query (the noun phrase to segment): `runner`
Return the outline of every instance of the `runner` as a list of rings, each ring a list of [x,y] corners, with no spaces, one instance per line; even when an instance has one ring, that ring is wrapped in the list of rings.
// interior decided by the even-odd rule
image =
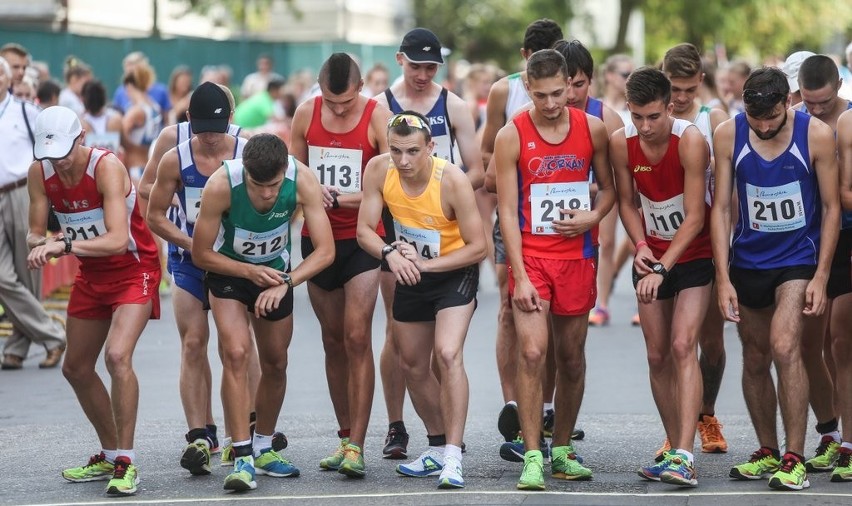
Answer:
[[[139,394],[137,378],[133,369],[132,358],[136,344],[149,319],[159,319],[159,293],[160,267],[153,238],[139,211],[135,190],[122,163],[111,153],[82,145],[85,133],[76,114],[68,108],[54,106],[41,112],[34,123],[34,161],[29,169],[30,219],[27,243],[32,250],[27,260],[31,269],[44,267],[52,258],[74,253],[81,262],[80,271],[75,280],[68,306],[67,335],[68,347],[62,371],[73,388],[84,412],[97,433],[102,448],[85,465],[64,470],[63,477],[73,483],[109,479],[107,495],[135,495],[139,481],[135,460],[134,440]],[[47,239],[45,225],[52,205],[62,229],[60,234]],[[109,392],[94,368],[102,349],[111,384]]]
[[[235,459],[234,471],[225,478],[225,490],[243,491],[256,488],[255,473],[278,477],[298,476],[299,470],[272,448],[272,437],[286,389],[287,351],[292,334],[293,287],[310,278],[333,262],[334,246],[318,183],[308,168],[289,155],[283,141],[271,134],[258,134],[247,142],[241,160],[229,160],[209,178],[203,193],[194,229],[191,254],[196,267],[208,271],[205,282],[219,338],[223,365],[222,392],[226,424],[232,434]],[[291,274],[289,233],[290,221],[297,205],[302,205],[306,223],[310,226],[315,249]],[[260,358],[261,378],[257,393],[257,428],[252,438],[249,428],[250,396],[247,378],[251,338],[250,326],[254,329]]]
[[[388,124],[389,153],[372,158],[365,171],[364,194],[358,221],[358,242],[365,251],[387,262],[397,282],[393,303],[393,338],[400,354],[404,380],[416,410],[426,426],[429,448],[414,461],[397,466],[398,474],[419,477],[439,475],[439,488],[464,488],[461,447],[469,400],[468,381],[463,362],[463,346],[476,303],[478,280],[478,263],[485,258],[486,240],[469,181],[457,166],[432,154],[435,146],[426,117],[411,110],[393,116]],[[398,240],[388,246],[376,232],[385,204],[390,209]],[[433,356],[441,379],[439,384],[430,364]]]

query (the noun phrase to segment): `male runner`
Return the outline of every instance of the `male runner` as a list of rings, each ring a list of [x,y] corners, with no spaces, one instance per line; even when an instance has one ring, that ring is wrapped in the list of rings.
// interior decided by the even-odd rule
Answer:
[[[326,60],[319,73],[320,95],[298,106],[294,117],[290,148],[294,157],[309,166],[319,177],[325,204],[335,241],[335,263],[309,280],[308,293],[321,327],[329,391],[339,426],[339,444],[334,454],[321,460],[320,467],[327,470],[336,470],[350,477],[363,477],[365,473],[363,450],[370,414],[375,380],[372,347],[372,318],[378,291],[380,262],[358,246],[356,235],[358,211],[361,200],[364,169],[371,158],[387,150],[387,122],[391,114],[383,107],[377,107],[376,101],[360,94],[363,83],[357,63],[346,53],[335,53]],[[308,227],[303,227],[302,252],[306,255],[313,251]]]
[[[285,395],[287,351],[292,334],[293,287],[310,278],[333,261],[334,245],[318,182],[308,168],[289,155],[283,141],[271,134],[258,134],[246,143],[241,160],[229,160],[209,178],[204,190],[192,240],[192,258],[197,267],[208,271],[205,282],[220,341],[223,366],[222,391],[226,423],[234,442],[234,471],[225,478],[224,489],[238,491],[256,488],[255,473],[277,477],[298,476],[299,470],[271,448],[274,427]],[[291,274],[289,228],[297,204],[302,206],[306,222],[310,227],[315,249]],[[260,357],[261,377],[256,397],[257,425],[253,438],[249,430],[250,397],[247,373],[252,338],[249,326],[253,327]]]
[[[632,123],[612,136],[610,152],[617,182],[621,219],[636,250],[633,269],[641,325],[646,343],[651,389],[668,438],[674,449],[659,462],[639,470],[640,476],[681,486],[697,486],[692,453],[696,421],[700,410],[702,386],[697,354],[697,334],[709,303],[713,276],[709,230],[709,204],[704,200],[706,171],[709,164],[709,146],[697,128],[689,121],[671,117],[672,84],[660,70],[644,67],[633,72],[626,83],[626,95]],[[641,212],[636,206],[637,200],[641,202]]]
[[[670,48],[664,56],[662,71],[671,82],[672,96],[672,116],[676,119],[686,120],[696,125],[710,147],[710,162],[706,167],[705,201],[712,206],[713,176],[713,130],[729,117],[724,111],[702,105],[697,99],[698,91],[704,78],[703,66],[698,49],[693,44],[683,43]],[[721,431],[721,425],[715,415],[715,406],[725,367],[726,358],[724,346],[724,318],[716,309],[715,284],[707,311],[698,333],[698,342],[700,346],[699,364],[702,376],[702,403],[698,418],[697,428],[702,444],[702,453],[726,453],[728,445]],[[661,454],[671,450],[668,440],[663,446]]]
[[[715,132],[716,192],[712,215],[712,238],[720,309],[728,320],[737,322],[743,349],[743,391],[760,446],[748,462],[732,467],[730,476],[737,479],[758,479],[772,474],[769,484],[771,488],[799,490],[809,486],[803,454],[808,401],[808,379],[800,352],[805,319],[821,315],[827,307],[826,286],[840,225],[836,163],[832,129],[821,121],[799,112],[789,110],[789,84],[780,69],[762,68],[751,73],[744,86],[745,112],[723,123]],[[780,405],[786,435],[786,453],[780,454],[776,426],[776,404]],[[739,214],[732,241],[730,233],[731,195],[736,187]],[[769,369],[774,363],[779,383],[777,394]]]
[[[135,495],[139,478],[135,464],[134,437],[139,395],[137,378],[132,365],[132,357],[137,341],[149,319],[159,319],[159,293],[160,267],[154,240],[139,211],[135,191],[124,165],[111,153],[81,145],[85,134],[78,117],[71,109],[55,106],[41,112],[34,123],[34,159],[27,176],[30,199],[28,246],[32,249],[27,260],[31,269],[41,268],[53,258],[74,253],[81,262],[68,305],[67,335],[68,347],[62,371],[73,388],[84,412],[97,433],[102,449],[85,465],[63,471],[63,477],[73,483],[109,479],[107,495]],[[50,238],[46,237],[47,216],[52,205],[63,232]],[[111,385],[109,393],[95,369],[102,348]]]
[[[570,440],[583,395],[585,372],[584,350],[589,311],[594,307],[596,292],[596,226],[614,204],[614,191],[607,153],[608,136],[603,122],[575,108],[566,108],[569,83],[567,65],[559,51],[548,49],[535,52],[528,61],[526,86],[534,108],[518,115],[497,134],[495,150],[501,228],[509,264],[509,288],[518,339],[519,357],[516,384],[521,427],[525,437],[524,469],[517,488],[531,490],[544,490],[543,461],[538,438],[528,435],[542,433],[542,396],[541,372],[548,349],[548,319],[551,319],[557,369],[556,416],[551,453],[553,477],[580,480],[591,478],[591,471],[578,462]],[[599,187],[593,204],[589,190],[590,173],[593,169]]]
[[[486,239],[470,182],[457,166],[432,154],[435,146],[426,117],[411,110],[393,116],[388,124],[389,153],[372,158],[365,171],[364,193],[358,221],[358,240],[361,247],[375,257],[386,261],[397,282],[393,303],[393,330],[391,334],[399,351],[405,383],[417,412],[426,426],[429,448],[414,461],[397,467],[398,474],[419,477],[439,475],[439,488],[460,488],[464,486],[461,448],[469,397],[468,379],[463,364],[463,346],[475,307],[478,282],[478,263],[485,258]],[[385,204],[390,209],[398,240],[388,246],[376,232]],[[439,383],[430,365],[433,355],[441,378]]]

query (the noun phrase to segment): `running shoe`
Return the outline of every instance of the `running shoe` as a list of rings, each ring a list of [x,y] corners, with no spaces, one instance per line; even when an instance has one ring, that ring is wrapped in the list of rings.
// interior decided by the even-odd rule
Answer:
[[[255,470],[257,474],[275,477],[298,477],[301,471],[270,447],[261,451],[261,453],[254,461]]]
[[[464,488],[464,480],[462,474],[462,465],[459,459],[453,456],[447,456],[444,460],[444,466],[439,476],[438,483],[438,488],[445,489],[451,489]]]
[[[127,456],[118,456],[115,461],[113,478],[109,481],[106,491],[107,495],[116,496],[126,496],[135,494],[140,480],[136,468]]]
[[[243,491],[252,490],[256,488],[254,460],[250,455],[236,458],[233,471],[224,479],[224,490]]]
[[[852,481],[852,450],[841,447],[838,454],[839,456],[836,464],[831,476],[831,482],[845,482]]]
[[[339,465],[338,472],[352,478],[363,478],[366,474],[362,448],[356,445],[350,443],[345,446],[343,459]]]
[[[210,458],[210,451],[206,443],[198,440],[187,445],[181,457],[180,462],[181,467],[188,470],[193,475],[207,475],[211,473]]]
[[[225,444],[223,445],[220,457],[220,466],[225,467],[233,466],[235,464],[234,451],[232,443],[228,437]]]
[[[394,427],[389,429],[387,434],[383,451],[383,458],[395,460],[399,460],[407,458],[407,448],[409,441],[409,434],[406,432],[398,430]]]
[[[545,489],[544,475],[543,470],[543,456],[540,451],[534,450],[524,454],[524,466],[516,489],[522,490],[539,491]]]
[[[807,471],[805,466],[798,457],[789,452],[784,455],[780,468],[773,475],[769,482],[769,487],[778,490],[801,490],[810,486],[807,475]]]
[[[555,422],[555,413],[553,409],[547,409],[543,417],[543,422],[542,426],[544,435],[544,437],[548,438],[552,438],[552,435]]]
[[[72,482],[88,482],[93,481],[108,480],[112,478],[114,473],[114,464],[107,461],[104,452],[92,456],[86,465],[78,467],[66,469],[62,473],[63,478]]]
[[[575,427],[572,433],[571,438],[573,441],[579,441],[584,439],[585,435],[585,433],[583,429],[578,427]]]
[[[838,453],[841,445],[830,436],[822,436],[821,441],[816,450],[815,456],[805,462],[805,466],[808,472],[824,472],[831,471],[835,466],[836,461],[838,457]]]
[[[406,464],[397,465],[396,472],[402,475],[414,477],[423,477],[440,475],[444,466],[444,460],[443,453],[429,448],[424,452],[415,460]]]
[[[519,433],[521,429],[517,406],[514,404],[506,403],[498,415],[498,430],[504,438],[506,442],[511,442],[518,438]]]
[[[588,322],[589,326],[606,326],[609,324],[610,316],[607,310],[602,308],[596,307],[589,313]]]
[[[655,460],[659,462],[663,459],[668,452],[672,449],[672,448],[669,440],[667,436],[663,444],[655,453]]]
[[[661,481],[661,475],[668,467],[668,461],[671,457],[670,451],[665,451],[659,459],[656,456],[653,463],[647,466],[639,466],[638,475],[643,478],[652,481]]]
[[[552,477],[565,480],[584,481],[592,479],[592,471],[582,465],[579,461],[572,445],[565,446],[553,447],[551,450],[551,473]]]
[[[722,425],[714,415],[702,415],[697,425],[697,429],[701,439],[702,452],[707,453],[726,453],[728,448],[727,442],[721,432]]]
[[[735,466],[730,470],[729,475],[732,478],[742,480],[756,480],[764,478],[771,475],[779,470],[781,463],[779,459],[773,455],[773,452],[768,448],[762,447],[752,454],[748,462]]]
[[[520,433],[514,441],[503,443],[500,448],[499,453],[502,459],[511,462],[524,462],[525,449],[523,436]],[[542,437],[539,442],[539,449],[545,458],[550,457],[550,451],[549,446],[545,439]],[[581,458],[579,462],[583,462]]]
[[[667,465],[659,477],[660,481],[664,483],[680,486],[693,487],[697,486],[697,476],[693,464],[689,462],[687,458],[679,453],[673,451],[667,461]]]
[[[324,470],[338,470],[344,459],[344,453],[346,448],[349,443],[349,438],[341,438],[339,442],[338,446],[333,454],[322,459],[319,464],[319,467]]]

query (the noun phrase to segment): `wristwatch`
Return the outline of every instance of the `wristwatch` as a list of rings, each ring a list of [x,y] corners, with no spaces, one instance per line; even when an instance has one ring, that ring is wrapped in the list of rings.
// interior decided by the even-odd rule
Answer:
[[[664,279],[668,276],[668,271],[662,263],[658,262],[651,265],[651,270],[652,268],[653,273],[661,275]]]
[[[72,249],[72,243],[71,238],[66,235],[64,235],[62,240],[63,240],[65,246],[64,249],[64,254],[70,254]]]
[[[338,200],[338,194],[336,193],[332,193],[333,200],[332,204],[332,208],[335,209],[341,208]]]
[[[381,252],[381,256],[382,260],[386,259],[387,255],[396,250],[395,246],[390,245],[386,245],[382,248]]]
[[[280,276],[285,283],[290,287],[288,288],[293,288],[293,282],[291,277],[289,273],[283,272],[279,272]]]

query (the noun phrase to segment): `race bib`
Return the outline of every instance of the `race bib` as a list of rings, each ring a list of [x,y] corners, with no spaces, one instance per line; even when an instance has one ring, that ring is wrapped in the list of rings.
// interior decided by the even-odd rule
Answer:
[[[90,132],[86,134],[85,145],[90,147],[108,150],[117,154],[120,146],[120,134],[117,132],[110,132],[98,133]]]
[[[422,229],[403,225],[394,219],[394,228],[397,238],[413,246],[420,256],[424,259],[430,259],[440,257],[440,245],[441,239],[439,230]]]
[[[461,166],[462,162],[460,153],[458,147],[458,143],[450,145],[450,135],[441,135],[431,138],[434,142],[433,156],[443,159]]]
[[[799,182],[795,181],[784,185],[772,187],[760,187],[746,183],[746,193],[750,228],[755,231],[772,233],[787,232],[805,227],[806,223],[805,209]]]
[[[185,187],[184,190],[186,206],[185,212],[188,223],[193,224],[196,222],[199,213],[201,202],[201,197],[203,188],[189,187]]]
[[[563,216],[559,209],[591,210],[591,202],[588,181],[582,181],[568,183],[532,184],[530,188],[530,200],[532,223],[532,234],[537,235],[551,235],[558,234],[553,227],[553,221],[561,220]]]
[[[333,186],[339,188],[342,193],[355,193],[361,191],[362,150],[353,149],[321,147],[315,146],[309,146],[309,166],[317,174],[320,184],[326,186]]]
[[[286,249],[289,239],[289,223],[285,222],[275,229],[264,232],[254,232],[239,228],[234,229],[233,251],[248,262],[258,264],[267,262],[277,257],[281,257],[289,263],[289,254]]]
[[[104,214],[102,208],[96,208],[85,212],[69,213],[65,213],[55,212],[63,233],[67,237],[69,237],[71,241],[91,239],[103,235],[107,232],[104,221]]]
[[[685,213],[683,205],[683,194],[680,194],[667,200],[659,202],[651,200],[644,195],[640,194],[642,209],[644,217],[646,236],[654,237],[662,240],[671,241],[684,220]]]

